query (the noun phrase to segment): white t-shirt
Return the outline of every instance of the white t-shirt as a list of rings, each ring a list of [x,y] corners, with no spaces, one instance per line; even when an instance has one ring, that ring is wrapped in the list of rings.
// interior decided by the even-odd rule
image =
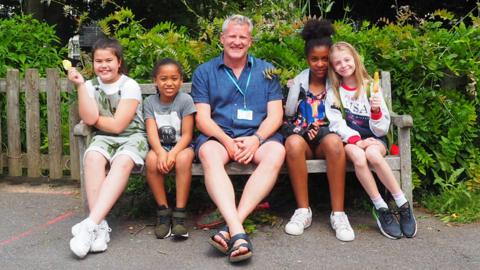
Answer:
[[[133,99],[138,100],[141,104],[142,100],[142,96],[140,87],[138,83],[134,80],[127,76],[122,74],[119,79],[115,82],[110,84],[104,84],[101,79],[97,77],[100,87],[107,95],[111,95],[117,93],[121,84],[123,84],[121,95],[121,99]],[[85,84],[89,96],[93,98],[94,96],[95,87],[92,84],[92,80],[88,80]],[[124,80],[126,81],[123,83]]]

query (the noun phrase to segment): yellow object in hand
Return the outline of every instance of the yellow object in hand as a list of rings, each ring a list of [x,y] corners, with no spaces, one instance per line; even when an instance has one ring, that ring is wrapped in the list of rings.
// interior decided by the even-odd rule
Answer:
[[[63,67],[67,72],[72,66],[72,65],[71,61],[67,60],[63,60],[62,63]]]
[[[380,82],[379,83],[380,78],[379,80],[379,74],[377,70],[375,73],[374,71],[374,77],[373,92],[376,93],[379,91],[379,84]]]

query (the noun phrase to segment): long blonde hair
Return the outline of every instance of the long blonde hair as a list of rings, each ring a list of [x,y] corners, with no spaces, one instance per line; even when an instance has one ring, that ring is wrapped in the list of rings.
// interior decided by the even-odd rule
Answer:
[[[352,56],[354,60],[355,68],[354,74],[356,85],[357,90],[354,95],[354,99],[358,99],[362,91],[365,91],[372,80],[367,71],[361,60],[360,56],[355,48],[350,44],[346,42],[337,42],[330,47],[329,57],[329,61],[328,76],[333,90],[338,103],[336,105],[340,106],[341,104],[339,89],[342,80],[341,76],[336,73],[333,67],[331,60],[332,54],[336,51],[348,51]]]

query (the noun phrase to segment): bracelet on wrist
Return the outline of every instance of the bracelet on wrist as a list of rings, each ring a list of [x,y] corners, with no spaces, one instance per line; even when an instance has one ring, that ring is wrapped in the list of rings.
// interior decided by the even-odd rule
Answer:
[[[261,136],[256,132],[253,134],[259,141],[259,144],[262,145],[265,141],[263,137]]]

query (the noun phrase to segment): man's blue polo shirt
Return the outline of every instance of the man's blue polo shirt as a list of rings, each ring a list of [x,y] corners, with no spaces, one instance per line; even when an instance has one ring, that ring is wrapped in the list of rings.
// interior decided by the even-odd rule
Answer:
[[[201,65],[194,71],[192,79],[192,96],[195,103],[205,103],[210,105],[211,109],[211,117],[223,130],[227,135],[233,138],[243,136],[248,136],[253,135],[267,115],[267,104],[269,101],[282,100],[283,96],[278,78],[268,79],[263,75],[263,71],[268,68],[273,68],[272,64],[249,55],[248,61],[241,74],[238,81],[231,69],[224,64],[222,53],[221,55]],[[246,109],[253,111],[253,119],[249,120],[237,119],[238,110],[244,108],[244,97],[232,80],[233,79],[245,94]],[[202,134],[197,138],[196,145],[196,149],[209,138]],[[250,81],[246,90],[249,74],[250,76]],[[275,137],[280,134],[274,134]],[[225,72],[229,72],[230,76]]]

